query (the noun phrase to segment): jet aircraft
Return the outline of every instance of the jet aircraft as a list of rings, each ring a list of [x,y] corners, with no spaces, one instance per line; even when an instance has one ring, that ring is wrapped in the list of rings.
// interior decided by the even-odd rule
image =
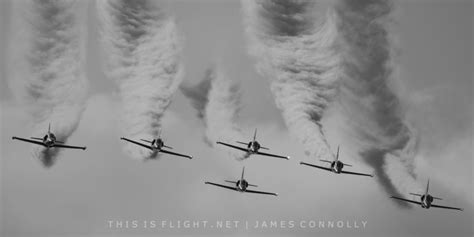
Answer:
[[[339,160],[339,147],[338,145],[337,153],[334,161],[322,160],[322,159],[319,161],[325,162],[330,164],[330,167],[325,167],[307,163],[303,162],[300,162],[301,165],[306,165],[312,167],[321,169],[329,171],[338,174],[342,174],[340,173],[347,174],[356,175],[373,177],[373,175],[371,174],[358,173],[356,172],[344,171],[343,168],[345,166],[352,167],[352,165],[346,164]]]
[[[149,144],[145,144],[123,137],[120,138],[120,139],[146,148],[151,150],[155,152],[159,152],[177,156],[184,157],[192,160],[192,156],[173,152],[163,149],[164,148],[173,149],[172,147],[165,145],[163,140],[161,137],[161,133],[157,138],[152,140],[140,139],[142,141],[147,143]]]
[[[233,148],[245,152],[249,155],[255,154],[260,155],[278,158],[289,160],[290,156],[284,156],[272,154],[262,152],[258,151],[261,149],[265,150],[269,150],[269,148],[264,147],[260,145],[260,143],[256,141],[257,129],[255,129],[253,140],[249,142],[245,142],[237,141],[237,143],[242,144],[247,146],[245,148],[226,143],[218,141],[217,140],[217,144],[219,144]]]
[[[211,182],[205,182],[205,184],[208,184],[223,188],[224,188],[236,191],[243,193],[244,192],[251,193],[268,195],[272,195],[276,196],[279,194],[271,192],[267,192],[252,190],[246,189],[250,186],[251,187],[257,187],[257,185],[251,184],[248,183],[244,178],[244,174],[245,166],[242,171],[242,173],[240,179],[236,181],[225,180],[225,182],[234,184],[234,186],[229,186],[215,183]]]
[[[425,192],[424,194],[410,193],[412,195],[416,196],[420,198],[420,201],[416,201],[402,198],[393,196],[390,197],[392,198],[401,201],[408,202],[420,205],[423,208],[429,209],[430,207],[448,209],[458,210],[463,211],[463,209],[462,208],[452,207],[437,205],[431,203],[435,200],[442,200],[441,198],[435,197],[431,195],[428,193],[429,189],[429,180],[428,180]]]
[[[80,149],[85,150],[86,148],[87,147],[65,145],[64,142],[56,140],[56,136],[51,132],[51,124],[49,124],[47,133],[41,138],[42,137],[30,137],[30,139],[23,138],[17,137],[12,137],[13,140],[18,140],[39,145],[46,147],[47,149],[55,147],[58,148]]]

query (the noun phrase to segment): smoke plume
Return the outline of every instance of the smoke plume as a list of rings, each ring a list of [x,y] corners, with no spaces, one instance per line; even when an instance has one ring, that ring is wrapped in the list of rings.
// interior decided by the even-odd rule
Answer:
[[[207,69],[203,80],[198,84],[193,87],[182,87],[183,94],[191,100],[198,113],[198,117],[204,122],[205,128],[205,136],[204,140],[210,147],[214,147],[217,141],[234,142],[238,140],[242,142],[243,136],[236,122],[240,109],[240,87],[229,79],[222,68],[217,66]],[[249,157],[246,153],[229,148],[222,148],[227,150],[229,155],[239,160],[242,160]]]
[[[133,139],[148,139],[157,137],[161,128],[161,119],[170,103],[172,96],[182,80],[183,68],[180,62],[180,55],[182,47],[182,43],[175,23],[155,1],[139,0],[130,1],[122,0],[110,0],[108,1],[97,1],[98,14],[102,24],[102,44],[104,49],[105,69],[107,76],[117,84],[120,98],[123,106],[120,121],[120,126],[123,130],[124,135]],[[156,154],[133,144],[123,143],[125,151],[133,158],[140,159],[154,158]]]
[[[84,40],[85,36],[83,27],[84,5],[76,1],[35,1],[12,1],[12,24],[10,38],[11,49],[9,51],[9,85],[17,99],[29,107],[29,112],[33,121],[34,130],[32,136],[41,137],[45,134],[48,128],[48,123],[52,124],[52,131],[56,136],[58,141],[66,142],[78,126],[85,103],[87,93],[88,83],[84,75],[83,65],[84,59]],[[37,145],[33,145],[33,155],[40,159],[46,167],[53,165],[59,151],[56,147],[48,149]]]
[[[393,79],[396,66],[393,62],[393,45],[388,29],[392,4],[389,0],[374,1],[370,0],[364,1],[340,0],[336,5],[317,3],[313,1],[289,1],[269,0],[253,1],[243,0],[244,17],[250,44],[249,53],[257,59],[257,70],[271,80],[271,88],[278,106],[281,110],[288,128],[305,146],[307,155],[318,158],[325,158],[330,155],[329,146],[320,123],[329,105],[340,105],[349,125],[340,123],[340,127],[350,127],[353,142],[357,144],[360,158],[375,169],[376,178],[388,194],[399,194],[418,190],[415,180],[413,159],[416,153],[418,138],[404,118],[403,109],[395,92]]]
[[[305,1],[269,0],[254,1],[250,0],[243,0],[244,21],[249,43],[249,53],[257,59],[257,70],[271,80],[271,89],[278,107],[282,112],[286,124],[292,134],[304,145],[306,154],[312,157],[318,158],[332,159],[332,153],[326,139],[320,122],[325,110],[333,99],[337,92],[337,77],[339,62],[339,58],[333,47],[334,42],[337,35],[333,12],[328,8],[319,4],[312,0]]]
[[[402,106],[394,88],[395,71],[397,67],[394,61],[394,45],[389,30],[393,6],[390,0],[362,1],[340,0],[336,6],[337,26],[339,32],[338,47],[342,58],[341,71],[341,101],[346,116],[353,130],[354,140],[357,140],[360,146],[360,155],[364,161],[375,169],[376,177],[386,191],[390,194],[401,195],[420,190],[415,182],[414,167],[414,158],[417,149],[418,139],[414,131],[405,120]]]

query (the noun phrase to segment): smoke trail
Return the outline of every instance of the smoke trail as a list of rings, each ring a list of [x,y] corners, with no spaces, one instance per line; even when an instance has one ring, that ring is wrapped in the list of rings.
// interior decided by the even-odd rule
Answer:
[[[205,71],[204,77],[201,82],[196,85],[191,87],[183,86],[179,87],[184,95],[191,100],[192,106],[196,109],[197,113],[197,117],[206,123],[205,118],[205,109],[209,101],[208,96],[211,86],[212,81],[215,79],[215,68],[210,68]]]
[[[130,1],[122,0],[97,1],[97,9],[102,25],[102,41],[105,54],[106,74],[117,83],[123,107],[121,122],[121,126],[125,135],[133,139],[146,138],[153,138],[158,135],[161,125],[161,119],[170,103],[173,94],[182,80],[183,69],[180,63],[181,41],[174,20],[165,14],[155,1],[139,0]],[[144,159],[157,157],[154,153],[132,144],[124,143],[124,150],[135,159]]]
[[[12,1],[13,13],[11,39],[11,48],[9,54],[10,61],[9,72],[10,77],[9,86],[20,101],[29,106],[29,111],[34,123],[34,129],[33,136],[43,136],[48,128],[48,123],[52,123],[52,130],[59,141],[65,142],[70,137],[77,127],[83,110],[86,98],[88,83],[84,76],[83,70],[84,46],[84,34],[82,22],[85,7],[76,1]],[[32,153],[41,160],[46,168],[54,164],[59,151],[57,148],[46,149],[34,144]]]
[[[355,137],[361,146],[360,157],[375,169],[377,179],[388,193],[400,195],[419,190],[415,182],[414,167],[414,158],[417,148],[418,140],[416,135],[406,122],[399,99],[393,88],[394,71],[397,67],[393,61],[393,44],[388,29],[391,14],[393,7],[390,0],[362,1],[341,0],[336,6],[338,21],[337,27],[339,31],[338,45],[342,56],[342,73],[341,102],[353,128]]]
[[[273,94],[289,129],[304,145],[308,155],[324,156],[329,154],[329,146],[319,123],[327,107],[337,94],[341,96],[340,101],[345,109],[345,115],[352,124],[356,143],[361,147],[360,156],[375,169],[377,178],[388,193],[397,195],[401,190],[419,190],[414,180],[413,167],[413,160],[418,140],[404,120],[399,101],[390,84],[393,70],[391,44],[387,29],[388,16],[392,9],[390,1],[340,1],[336,6],[327,8],[312,1],[251,1],[244,0],[243,5],[250,45],[249,52],[257,58],[259,71],[272,79],[271,84]]]
[[[182,87],[183,92],[191,101],[198,113],[198,117],[202,119],[206,128],[204,141],[211,147],[215,147],[216,141],[221,140],[228,142],[234,142],[234,140],[243,140],[243,136],[236,122],[240,109],[240,102],[241,96],[240,91],[240,87],[229,79],[224,71],[219,67],[214,67],[206,70],[204,78],[200,83],[193,87]],[[246,153],[226,148],[229,155],[239,160],[245,159],[249,157]]]
[[[337,91],[337,78],[339,59],[333,47],[334,40],[337,35],[333,12],[311,0],[306,1],[268,0],[253,1],[249,0],[243,0],[244,19],[250,44],[249,53],[257,59],[257,68],[259,72],[271,79],[271,88],[277,105],[282,112],[287,126],[294,136],[304,145],[306,154],[318,158],[332,159],[331,151],[324,135],[320,122],[325,110],[334,97]]]

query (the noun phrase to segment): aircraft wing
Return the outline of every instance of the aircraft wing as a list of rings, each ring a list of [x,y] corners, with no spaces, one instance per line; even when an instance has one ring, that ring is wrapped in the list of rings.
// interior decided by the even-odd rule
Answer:
[[[289,160],[289,157],[287,156],[283,156],[277,155],[266,153],[260,152],[255,153],[257,154],[267,156],[273,157],[280,158],[284,159]]]
[[[192,156],[182,154],[176,153],[170,151],[164,150],[160,150],[159,152],[165,153],[177,156],[185,157],[191,159],[192,159]]]
[[[33,140],[27,139],[16,137],[12,137],[13,140],[16,140],[14,139],[18,140],[31,143],[43,146],[44,146],[46,145],[42,142]]]
[[[232,190],[237,191],[237,188],[236,187],[232,187],[228,186],[215,183],[209,182],[205,182],[205,184],[208,184],[224,188]]]
[[[262,194],[269,195],[278,196],[278,195],[277,193],[267,192],[258,191],[252,190],[247,189],[245,192],[251,193]]]
[[[221,142],[217,142],[217,144],[225,145],[226,146],[236,149],[246,152],[247,152],[249,151],[245,148],[240,147],[225,143]]]
[[[458,210],[463,211],[463,209],[461,208],[451,207],[436,205],[434,205],[432,203],[431,207],[439,208],[448,209]]]
[[[87,147],[72,146],[60,144],[54,144],[53,147],[65,148],[74,149],[80,149],[85,150],[86,148]]]
[[[329,171],[332,171],[330,168],[319,166],[303,162],[300,162],[301,165],[305,165],[321,169]]]
[[[356,175],[365,176],[373,177],[373,175],[371,174],[355,173],[357,172],[343,171],[342,169],[341,173]]]
[[[401,201],[409,202],[412,203],[416,204],[421,205],[421,203],[416,201],[411,200],[398,197],[392,196],[389,198],[397,199]]]
[[[132,140],[122,137],[121,139],[135,144],[149,149],[152,150],[153,150],[151,146],[146,145]]]

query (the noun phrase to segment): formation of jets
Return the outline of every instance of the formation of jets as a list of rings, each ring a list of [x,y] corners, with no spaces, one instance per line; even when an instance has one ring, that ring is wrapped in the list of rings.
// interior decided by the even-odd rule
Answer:
[[[51,125],[49,125],[47,133],[42,137],[31,137],[29,139],[12,136],[12,139],[30,143],[42,146],[47,149],[54,148],[80,149],[85,150],[86,146],[73,146],[64,144],[64,142],[56,140],[56,136],[51,131]],[[218,144],[242,151],[249,155],[259,155],[283,159],[289,160],[289,156],[278,155],[262,152],[259,150],[269,150],[269,148],[261,146],[256,140],[257,132],[256,128],[252,140],[248,142],[237,141],[236,143],[246,145],[246,147],[242,147],[223,142],[217,141]],[[173,152],[170,151],[172,147],[165,145],[160,133],[158,137],[152,140],[140,139],[141,142],[122,137],[120,139],[145,148],[154,152],[167,154],[192,159],[192,156]],[[234,185],[225,185],[212,182],[204,182],[207,184],[243,193],[250,193],[277,196],[279,194],[272,192],[267,192],[249,189],[247,187],[257,187],[257,185],[248,183],[244,178],[245,167],[244,166],[240,179],[235,181],[225,180],[225,182]],[[372,174],[361,173],[343,170],[344,166],[353,167],[339,160],[339,146],[333,161],[323,160],[319,161],[330,164],[328,167],[302,162],[300,164],[331,172],[337,174],[344,174],[373,177]],[[429,179],[424,194],[411,193],[409,194],[420,198],[418,201],[393,196],[389,197],[400,201],[407,202],[419,205],[423,208],[429,209],[430,207],[457,210],[462,211],[462,208],[444,206],[432,204],[433,200],[442,200],[441,198],[435,197],[428,193],[429,185]]]

